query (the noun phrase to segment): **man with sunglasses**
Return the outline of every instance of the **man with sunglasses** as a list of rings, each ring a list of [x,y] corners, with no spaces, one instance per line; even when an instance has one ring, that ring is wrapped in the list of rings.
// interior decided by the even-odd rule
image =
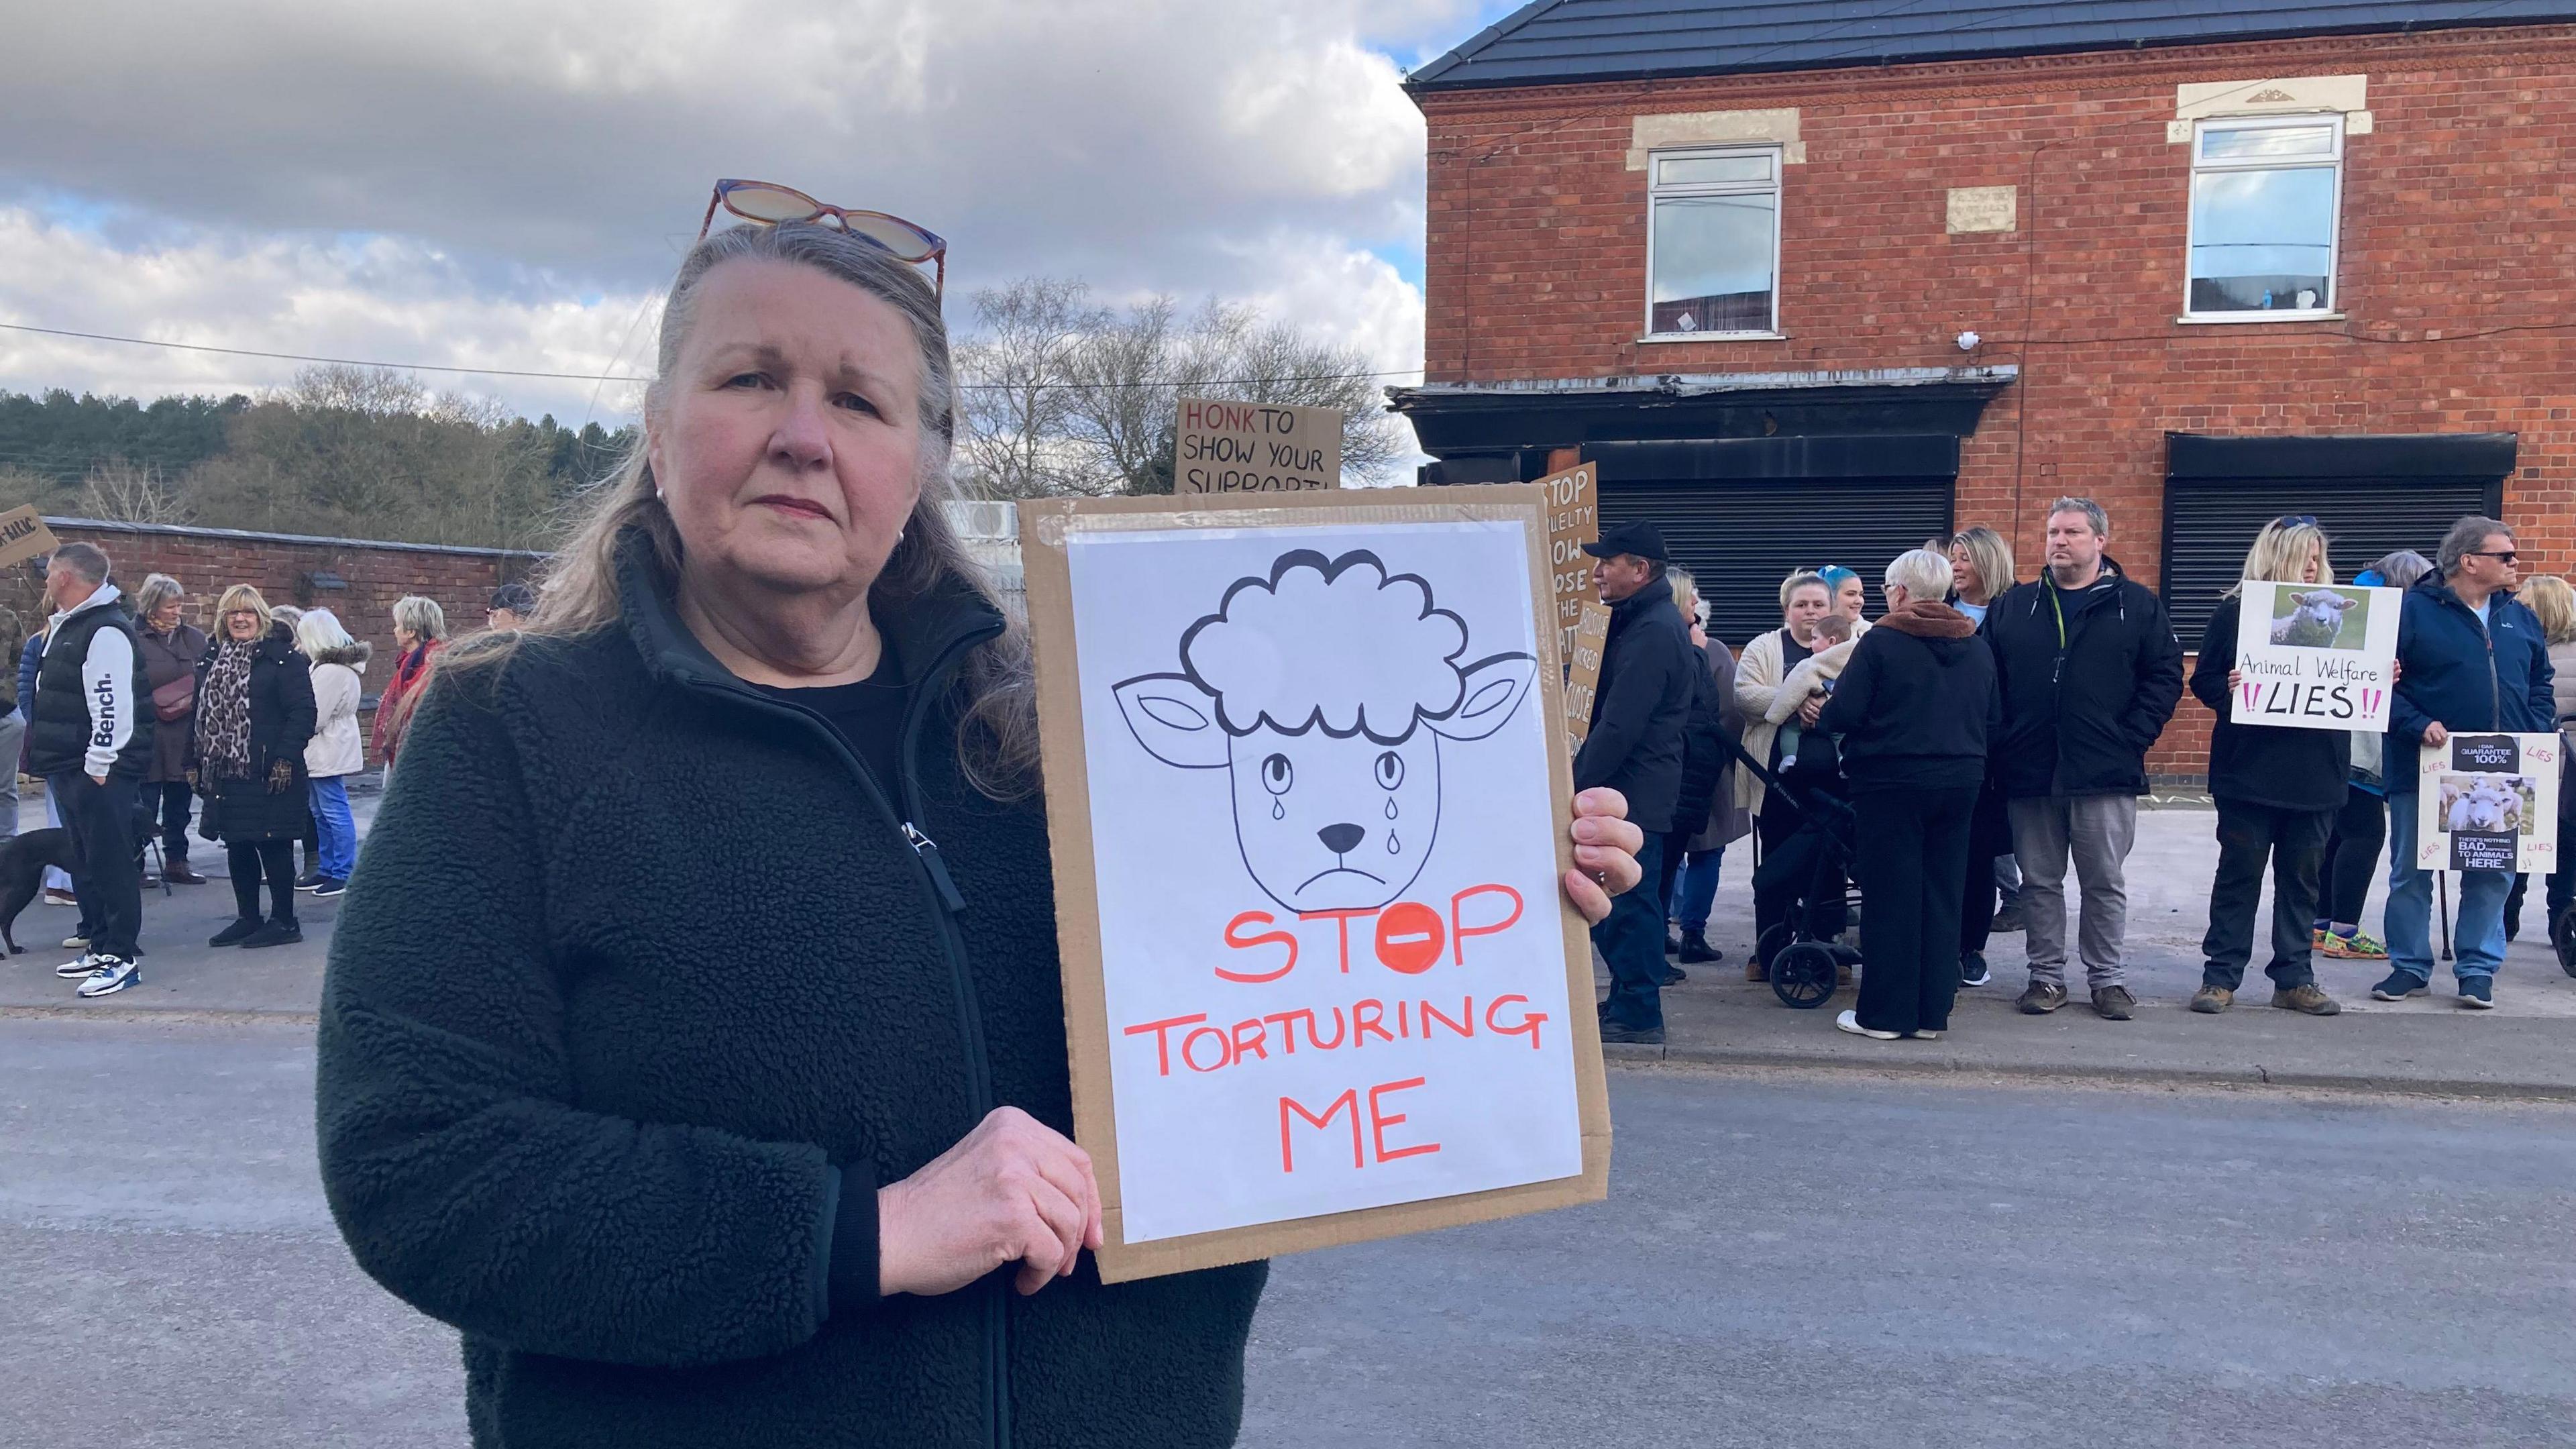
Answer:
[[[2543,625],[2511,592],[2519,581],[2515,534],[2498,520],[2471,515],[2454,524],[2440,545],[2436,571],[2404,597],[2398,640],[2398,679],[2392,699],[2384,770],[2389,795],[2391,887],[2385,915],[2391,973],[2371,991],[2375,1000],[2394,1001],[2428,990],[2434,965],[2429,931],[2433,891],[2430,872],[2417,867],[2419,747],[2444,750],[2453,731],[2545,733],[2556,730],[2553,678]],[[2461,1007],[2485,1010],[2493,1005],[2492,980],[2505,949],[2504,904],[2514,879],[2509,871],[2463,871],[2454,964]]]

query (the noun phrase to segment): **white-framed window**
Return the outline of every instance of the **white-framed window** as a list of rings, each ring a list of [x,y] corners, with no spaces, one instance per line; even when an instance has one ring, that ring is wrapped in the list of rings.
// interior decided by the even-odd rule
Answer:
[[[1777,273],[1782,154],[1779,146],[1661,150],[1650,153],[1647,336],[1656,338],[1767,337],[1778,335]]]
[[[2194,130],[2185,317],[2200,319],[2273,319],[2332,315],[2337,309],[2338,238],[2345,119],[2338,114],[2201,119]]]

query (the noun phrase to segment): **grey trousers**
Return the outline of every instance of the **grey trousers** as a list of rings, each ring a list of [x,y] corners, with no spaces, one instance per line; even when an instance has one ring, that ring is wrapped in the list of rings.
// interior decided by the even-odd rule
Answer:
[[[2015,855],[2023,880],[2020,898],[2025,920],[2025,942],[2031,982],[2064,987],[2067,955],[2065,879],[2071,859],[2080,886],[2080,950],[2090,988],[2122,984],[2126,907],[2124,863],[2136,836],[2137,799],[2125,793],[2011,799],[2008,805]]]

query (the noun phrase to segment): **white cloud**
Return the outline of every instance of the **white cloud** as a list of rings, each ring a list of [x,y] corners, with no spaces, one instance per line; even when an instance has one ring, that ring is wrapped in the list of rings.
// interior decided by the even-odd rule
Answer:
[[[294,351],[569,370],[602,368],[692,235],[713,176],[752,175],[913,218],[949,237],[952,293],[1032,274],[1081,276],[1105,294],[1247,299],[1401,368],[1419,364],[1421,295],[1374,254],[1419,248],[1423,127],[1387,54],[1437,52],[1489,18],[1477,0],[1069,0],[1049,6],[989,0],[450,0],[335,8],[288,0],[225,5],[38,7],[12,17],[12,51],[37,59],[0,91],[0,132],[47,141],[2,150],[0,306],[7,320]],[[94,384],[144,392],[278,381],[278,372],[246,361],[36,341],[0,338],[0,388]],[[522,407],[554,407],[587,388],[519,381],[484,386]]]

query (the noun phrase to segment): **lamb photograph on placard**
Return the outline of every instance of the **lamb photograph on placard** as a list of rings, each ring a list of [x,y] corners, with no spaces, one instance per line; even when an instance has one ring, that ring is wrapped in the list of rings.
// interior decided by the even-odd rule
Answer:
[[[1307,1240],[1278,1233],[1324,1219],[1342,1239],[1413,1230],[1410,1221],[1349,1221],[1354,1215],[1447,1203],[1455,1221],[1554,1204],[1457,1206],[1478,1196],[1564,1183],[1560,1201],[1606,1164],[1606,1114],[1591,1111],[1598,1070],[1584,938],[1557,885],[1570,786],[1538,509],[1421,508],[1346,502],[1245,511],[1240,528],[1089,503],[1023,522],[1047,558],[1031,571],[1033,619],[1061,587],[1062,616],[1037,631],[1052,829],[1084,838],[1058,858],[1078,1136],[1100,1169],[1111,1234],[1103,1271],[1118,1277],[1295,1248]]]

